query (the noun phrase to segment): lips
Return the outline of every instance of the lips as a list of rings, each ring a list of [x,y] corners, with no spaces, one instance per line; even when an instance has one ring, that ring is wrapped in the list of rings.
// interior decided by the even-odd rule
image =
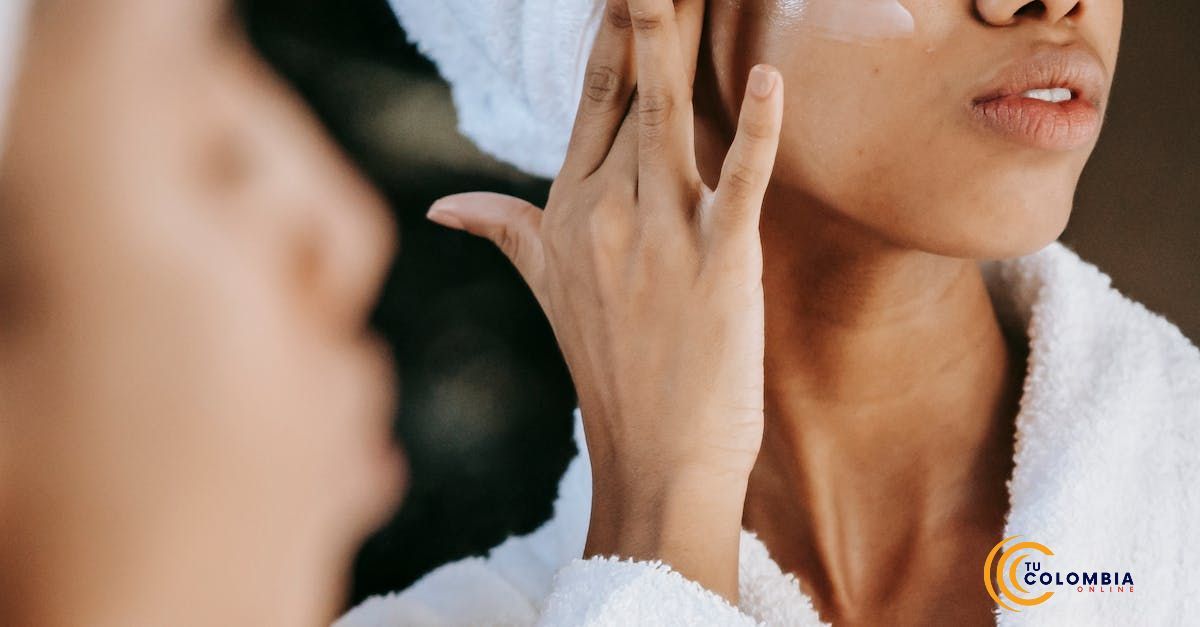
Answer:
[[[1093,52],[1082,46],[1055,47],[1043,48],[1002,69],[971,103],[976,118],[983,126],[1012,140],[1036,148],[1050,150],[1072,150],[1088,145],[1096,139],[1101,125],[1101,108],[1107,90],[1108,78],[1102,64]]]

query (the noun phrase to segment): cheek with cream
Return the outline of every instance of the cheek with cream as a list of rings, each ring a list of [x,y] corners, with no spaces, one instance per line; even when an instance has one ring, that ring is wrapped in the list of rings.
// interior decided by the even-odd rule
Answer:
[[[915,30],[913,14],[897,0],[780,0],[774,7],[778,17],[801,29],[817,35],[845,42],[867,44],[881,40],[913,37]]]

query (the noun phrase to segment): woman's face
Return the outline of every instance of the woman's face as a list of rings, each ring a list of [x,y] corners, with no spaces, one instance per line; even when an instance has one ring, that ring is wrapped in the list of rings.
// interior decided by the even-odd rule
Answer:
[[[106,611],[123,613],[131,623],[170,624],[180,617],[139,615],[128,603],[195,608],[188,622],[215,624],[322,624],[339,609],[341,587],[358,540],[394,505],[402,472],[390,440],[393,387],[389,359],[367,329],[368,314],[393,252],[394,227],[384,206],[293,94],[278,80],[245,40],[227,3],[212,1],[112,0],[44,0],[35,6],[0,171],[0,443],[0,506],[7,512],[0,530],[0,571],[6,590],[0,616],[49,610],[51,624],[100,620]],[[85,614],[73,615],[71,601],[91,603]]]
[[[772,63],[783,72],[788,96],[785,123],[774,182],[774,197],[808,200],[812,206],[856,222],[895,245],[961,257],[1006,257],[1032,252],[1057,238],[1067,223],[1078,178],[1094,146],[1106,106],[1117,55],[1123,11],[1122,0],[714,0],[709,4],[707,70],[698,80],[714,80],[719,100],[711,110],[716,127],[725,127],[733,117],[747,71],[756,62]]]

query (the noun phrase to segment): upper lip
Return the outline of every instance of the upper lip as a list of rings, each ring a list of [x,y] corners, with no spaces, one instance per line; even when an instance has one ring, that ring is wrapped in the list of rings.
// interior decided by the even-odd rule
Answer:
[[[1035,89],[1056,88],[1066,88],[1071,90],[1073,97],[1087,101],[1099,108],[1107,89],[1108,77],[1101,60],[1090,48],[1079,44],[1064,46],[1044,46],[1001,69],[974,100],[975,104],[1019,94]]]

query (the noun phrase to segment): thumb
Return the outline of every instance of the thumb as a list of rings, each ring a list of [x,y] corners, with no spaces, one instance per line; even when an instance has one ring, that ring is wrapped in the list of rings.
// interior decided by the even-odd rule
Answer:
[[[506,255],[529,285],[536,290],[544,259],[540,231],[542,211],[530,203],[510,196],[484,192],[472,192],[444,197],[434,203],[427,214],[427,219],[446,227],[465,231],[493,242]]]

